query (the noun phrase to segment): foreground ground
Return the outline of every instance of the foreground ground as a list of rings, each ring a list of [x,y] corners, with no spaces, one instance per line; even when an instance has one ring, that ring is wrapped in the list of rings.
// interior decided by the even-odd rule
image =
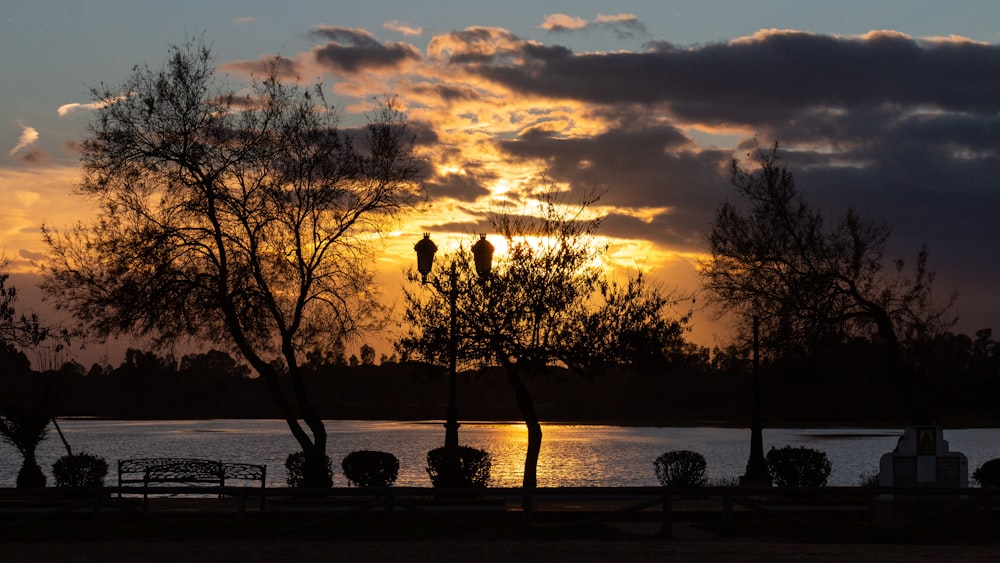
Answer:
[[[263,562],[361,561],[368,562],[444,563],[477,561],[500,562],[538,561],[559,563],[684,561],[689,562],[756,562],[760,561],[843,562],[995,561],[1000,557],[1000,547],[979,545],[811,544],[706,540],[540,540],[476,540],[447,539],[441,540],[326,541],[316,540],[247,541],[197,540],[31,542],[6,540],[0,543],[0,560],[7,562],[52,562],[83,563],[208,561]]]
[[[383,561],[396,563],[485,561],[575,563],[605,561],[624,562],[703,561],[722,562],[787,561],[822,562],[1000,561],[1000,522],[984,495],[886,502],[848,491],[816,497],[774,495],[737,496],[724,513],[722,495],[675,500],[669,513],[655,500],[639,511],[624,509],[642,499],[635,495],[554,495],[536,499],[532,518],[527,522],[517,497],[463,500],[401,496],[386,504],[389,496],[310,499],[271,499],[265,512],[251,503],[242,512],[231,498],[155,499],[144,512],[139,498],[105,497],[100,512],[86,499],[24,498],[11,491],[0,498],[0,562],[60,563],[194,561],[230,562],[283,561]],[[664,514],[673,514],[666,529]]]

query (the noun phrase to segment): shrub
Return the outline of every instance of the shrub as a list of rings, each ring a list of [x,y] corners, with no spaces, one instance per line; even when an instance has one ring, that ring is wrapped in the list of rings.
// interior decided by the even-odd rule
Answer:
[[[350,485],[361,487],[385,487],[392,486],[398,477],[399,467],[399,460],[392,454],[387,452],[362,450],[349,453],[342,461],[343,472]]]
[[[653,463],[657,478],[662,486],[687,487],[696,487],[703,486],[706,481],[706,462],[704,457],[699,453],[687,450],[680,450],[666,452],[658,457]]]
[[[427,455],[427,471],[434,487],[479,488],[488,487],[492,463],[492,458],[489,452],[467,446],[460,446],[456,448],[439,448],[429,451]]]
[[[973,479],[982,487],[1000,487],[1000,459],[992,459],[985,462],[977,469],[972,474]]]
[[[859,487],[866,487],[875,488],[880,486],[880,474],[878,470],[872,470],[874,471],[869,471],[859,474]]]
[[[726,487],[735,488],[740,486],[741,481],[740,477],[716,477],[706,481],[707,486],[720,487]]]
[[[53,465],[53,474],[57,487],[72,488],[85,488],[102,487],[108,471],[108,463],[101,457],[81,452],[77,454],[61,456]]]
[[[831,465],[825,453],[811,448],[786,446],[779,449],[771,448],[766,457],[769,473],[773,483],[780,487],[818,487],[825,486],[831,471]]]
[[[289,487],[297,488],[306,487],[306,482],[305,469],[306,457],[304,452],[299,451],[288,455],[285,462],[286,474],[286,480]],[[325,456],[325,463],[326,477],[324,486],[328,487],[332,485],[332,463],[329,456]]]

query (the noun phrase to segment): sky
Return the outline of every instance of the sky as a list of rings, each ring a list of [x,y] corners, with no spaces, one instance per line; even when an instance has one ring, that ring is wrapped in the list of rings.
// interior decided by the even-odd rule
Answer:
[[[892,226],[891,255],[912,264],[922,243],[927,245],[940,296],[958,290],[959,333],[1000,326],[1000,2],[967,0],[951,3],[916,0],[768,1],[401,1],[72,1],[6,2],[0,13],[0,243],[27,306],[47,312],[32,286],[45,251],[38,228],[87,221],[93,211],[71,192],[79,177],[77,146],[93,113],[91,87],[121,84],[137,63],[159,68],[171,44],[202,36],[231,83],[241,84],[265,62],[280,56],[290,79],[322,82],[329,99],[343,110],[345,124],[357,123],[379,95],[393,94],[421,133],[419,147],[430,163],[426,203],[386,238],[379,271],[388,298],[397,294],[404,269],[414,264],[412,245],[425,230],[447,251],[485,229],[487,213],[502,202],[523,203],[532,189],[547,181],[578,195],[594,189],[607,190],[600,203],[609,250],[607,263],[621,272],[642,268],[665,287],[688,293],[697,289],[697,262],[706,252],[705,234],[719,205],[735,196],[726,172],[730,159],[745,157],[755,138],[766,145],[778,140],[803,196],[833,219],[849,207]],[[692,340],[707,346],[728,343],[727,327],[700,309],[693,318]]]

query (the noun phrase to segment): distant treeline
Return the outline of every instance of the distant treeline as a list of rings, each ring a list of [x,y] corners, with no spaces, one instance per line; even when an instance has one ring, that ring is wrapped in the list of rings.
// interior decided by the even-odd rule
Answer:
[[[5,354],[0,375],[5,400],[42,405],[56,416],[90,416],[120,418],[281,418],[262,382],[252,376],[250,370],[223,351],[186,355],[181,359],[130,349],[121,365],[113,367],[96,364],[89,369],[70,361],[57,370],[32,372],[22,354]],[[751,363],[746,352],[735,347],[692,356],[683,364],[637,370],[622,366],[586,378],[564,369],[550,368],[527,379],[542,421],[601,422],[638,425],[749,424],[752,395]],[[844,343],[825,357],[790,358],[762,363],[763,412],[768,425],[821,424],[854,425],[895,425],[906,421],[899,382],[890,377],[879,345],[860,339]],[[377,366],[368,352],[364,362],[334,361],[322,354],[310,355],[305,383],[316,408],[326,419],[443,419],[446,410],[447,371],[439,366],[395,361],[384,356]],[[913,366],[911,388],[940,424],[994,426],[1000,419],[996,399],[1000,394],[1000,347],[989,331],[980,331],[975,338],[946,332],[909,350]],[[519,420],[519,414],[501,371],[461,372],[458,382],[458,407],[461,420]]]

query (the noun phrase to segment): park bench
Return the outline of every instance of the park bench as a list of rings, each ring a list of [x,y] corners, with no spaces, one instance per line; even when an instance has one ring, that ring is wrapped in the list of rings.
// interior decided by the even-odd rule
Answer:
[[[141,484],[144,503],[144,507],[148,506],[148,495],[151,491],[151,485],[213,485],[221,488],[226,486],[227,482],[237,481],[241,482],[252,481],[259,482],[262,492],[260,500],[262,510],[264,503],[263,490],[266,486],[266,466],[242,463],[227,463],[211,460],[184,458],[139,458],[118,461],[118,493],[120,497],[124,489],[135,484]],[[219,497],[223,497],[220,489]]]

